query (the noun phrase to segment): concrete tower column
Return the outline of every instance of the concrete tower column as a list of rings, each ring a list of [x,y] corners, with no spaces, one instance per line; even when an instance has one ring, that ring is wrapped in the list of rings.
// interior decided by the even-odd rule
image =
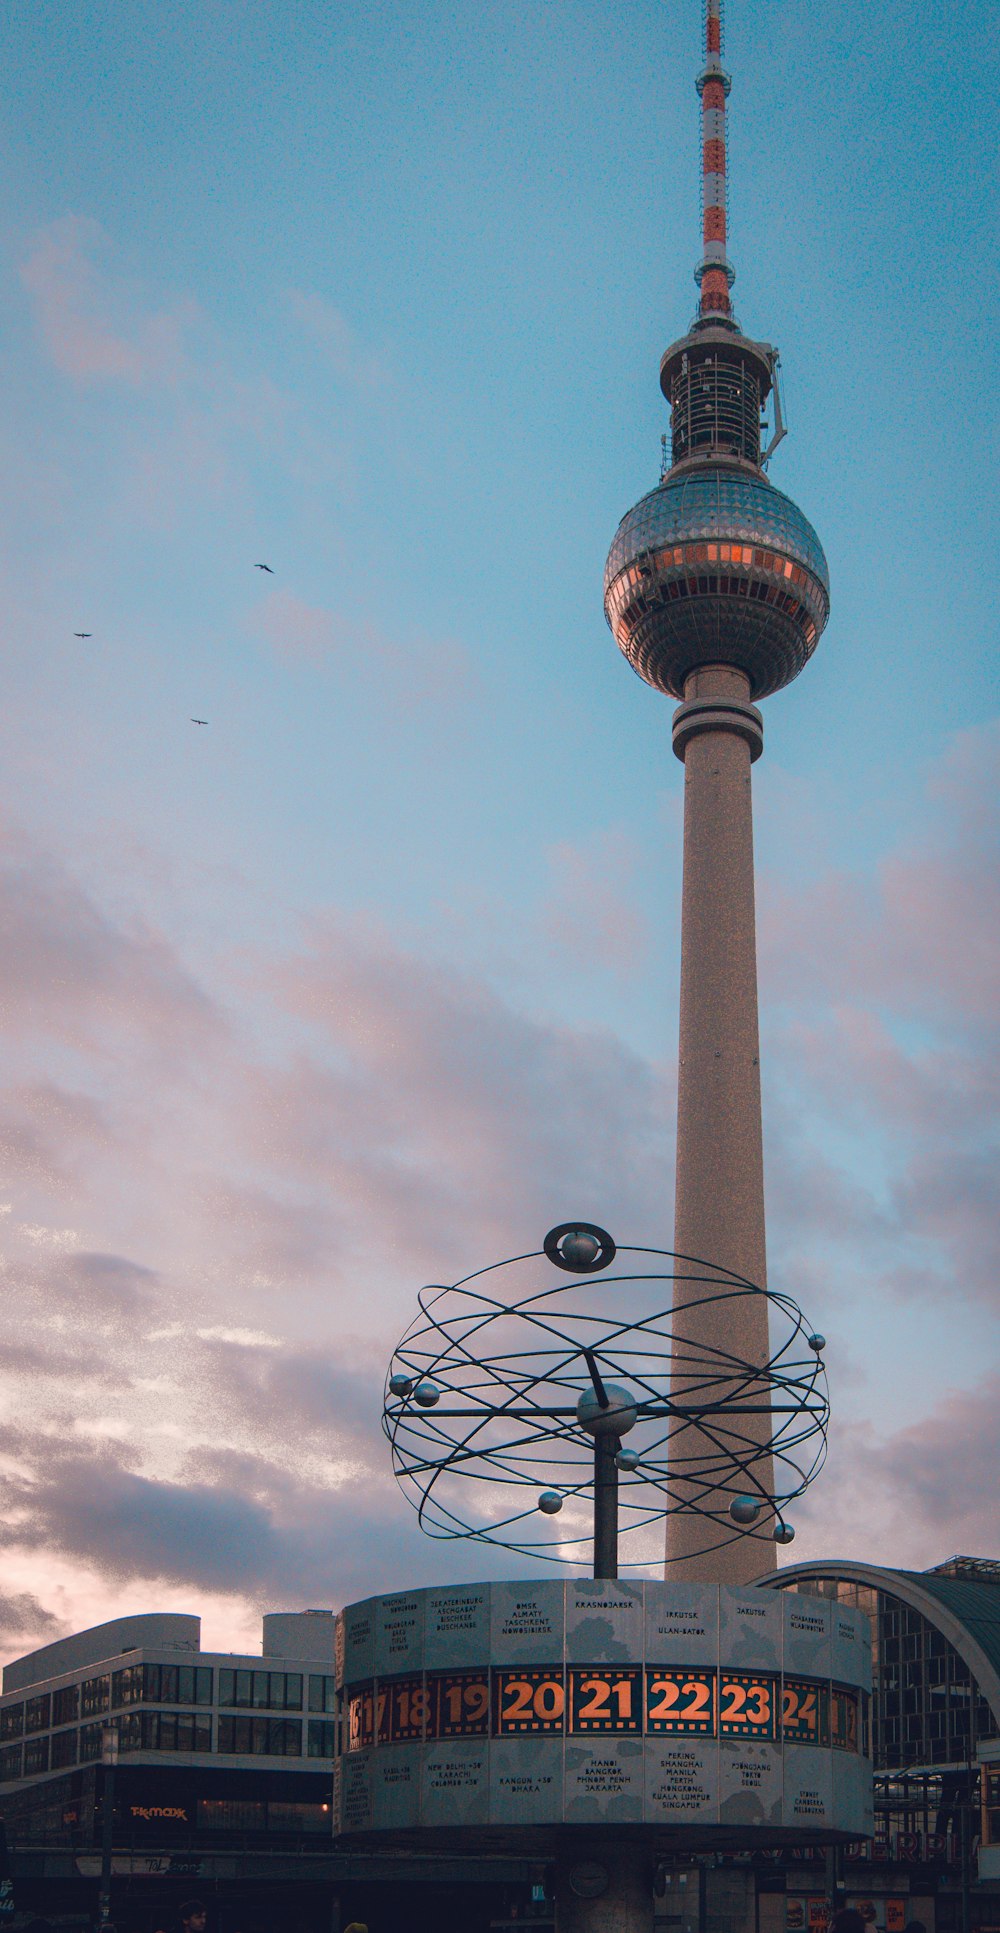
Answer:
[[[685,765],[685,789],[676,1182],[674,1249],[766,1285],[766,1269],[751,790],[751,765],[764,745],[760,713],[751,705],[749,676],[733,666],[709,665],[689,673],[674,721],[673,748]],[[691,1309],[691,1298],[703,1293],[696,1281],[675,1284],[675,1329],[683,1352],[685,1338],[700,1361],[714,1348],[763,1365],[768,1356],[767,1304],[742,1297]],[[712,1527],[696,1514],[670,1513],[667,1531],[668,1575],[740,1585],[775,1565],[773,1545],[744,1536],[701,1558],[693,1556]],[[703,1458],[718,1453],[694,1425],[676,1440],[680,1455]],[[771,1428],[767,1418],[741,1418],[741,1426],[767,1440]],[[732,1490],[703,1500],[703,1504],[727,1511]],[[685,1380],[682,1366],[675,1373],[673,1394],[683,1401]],[[770,1465],[757,1474],[771,1488]]]

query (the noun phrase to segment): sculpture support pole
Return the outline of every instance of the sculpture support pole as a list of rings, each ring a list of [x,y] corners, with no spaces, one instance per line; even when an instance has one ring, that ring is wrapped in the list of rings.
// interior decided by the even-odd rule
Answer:
[[[685,794],[676,1188],[674,1250],[766,1286],[766,1270],[750,765],[763,745],[761,714],[749,703],[750,683],[743,671],[716,664],[689,674],[674,722],[674,750],[685,764]],[[682,1401],[696,1383],[682,1368],[685,1347],[703,1364],[715,1357],[723,1377],[727,1356],[765,1364],[769,1354],[766,1301],[743,1297],[687,1308],[704,1286],[680,1279],[674,1284],[675,1334],[681,1358],[672,1378],[672,1395]],[[684,1510],[671,1512],[667,1527],[668,1576],[739,1585],[775,1566],[772,1542],[745,1536],[701,1557],[694,1555],[712,1527]],[[675,1472],[683,1477],[683,1459],[719,1461],[720,1450],[693,1425],[675,1439]],[[731,1496],[746,1489],[736,1467],[722,1492],[690,1491],[704,1506],[727,1512]],[[773,1487],[770,1462],[756,1473],[769,1492]],[[761,1442],[771,1434],[769,1417],[760,1418]],[[724,1379],[711,1394],[718,1398],[727,1393]],[[765,1402],[769,1387],[765,1382],[755,1395]]]
[[[604,1829],[579,1827],[558,1846],[555,1876],[556,1933],[654,1933],[654,1859],[648,1847],[628,1840],[620,1826],[613,1834]],[[595,1871],[599,1890],[590,1897],[578,1891],[582,1868],[589,1878]]]
[[[618,1471],[615,1459],[620,1447],[620,1439],[614,1435],[596,1434],[594,1438],[594,1563],[593,1572],[595,1579],[616,1579],[618,1575]]]

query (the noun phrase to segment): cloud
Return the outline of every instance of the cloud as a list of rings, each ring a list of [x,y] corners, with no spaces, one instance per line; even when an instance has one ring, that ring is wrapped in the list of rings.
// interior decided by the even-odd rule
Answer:
[[[916,837],[910,835],[877,865],[873,874],[826,869],[790,894],[771,873],[759,880],[758,927],[761,979],[770,1001],[800,1008],[826,1000],[841,1006],[852,1000],[961,1033],[980,1023],[995,1027],[1000,1001],[1000,962],[994,938],[1000,925],[1000,827],[996,780],[1000,751],[1000,725],[962,733],[929,778],[930,807]]]
[[[285,1069],[267,1075],[255,1114],[272,1158],[353,1210],[354,1225],[367,1218],[400,1254],[420,1258],[501,1256],[522,1244],[524,1229],[536,1229],[539,1243],[547,1227],[584,1201],[614,1226],[647,1229],[669,1152],[668,1101],[660,1076],[609,1032],[572,1028],[517,1012],[483,980],[417,957],[380,932],[329,919],[314,924],[309,947],[274,970],[270,986],[283,1007],[309,1026],[309,1046]]]
[[[112,920],[60,865],[12,829],[0,834],[0,918],[6,936],[0,990],[8,1023],[62,1037],[76,1045],[125,1026],[134,1040],[136,1029],[176,1051],[183,1036],[193,1033],[201,1039],[217,1015],[210,999],[182,967],[166,937],[138,919],[130,928]],[[34,1083],[35,1101],[43,1098],[45,1083]],[[72,1105],[62,1098],[63,1127]],[[75,1102],[77,1121],[87,1105]],[[99,1111],[91,1102],[91,1125]]]
[[[930,775],[926,814],[869,874],[824,871],[796,897],[765,877],[761,883],[761,972],[769,1201],[780,1250],[798,1271],[851,1249],[854,1273],[887,1294],[998,1307],[1000,1266],[994,1194],[998,1143],[1000,968],[995,939],[1000,926],[1000,820],[995,783],[997,730],[962,733]]]
[[[475,665],[466,647],[455,640],[430,638],[423,634],[394,640],[369,623],[358,624],[323,607],[310,604],[290,591],[273,587],[260,602],[251,617],[251,626],[284,664],[304,663],[316,668],[325,666],[369,686],[381,697],[391,690],[394,710],[405,712],[407,707],[450,705],[471,698],[478,682]]]
[[[583,1212],[626,1241],[666,1241],[672,1168],[673,1075],[612,1031],[518,1004],[489,972],[468,970],[380,922],[330,909],[256,949],[198,964],[153,923],[116,914],[39,849],[9,835],[0,901],[9,939],[0,1027],[14,1077],[0,1104],[10,1212],[0,1220],[5,1316],[0,1465],[6,1496],[5,1591],[64,1609],[48,1583],[85,1575],[95,1615],[123,1594],[212,1593],[236,1631],[236,1603],[318,1602],[478,1568],[475,1552],[423,1540],[391,1480],[379,1419],[383,1365],[412,1312],[415,1288],[538,1244],[550,1225]],[[992,836],[987,740],[972,739],[934,773],[928,811],[873,871],[820,877],[801,904],[762,880],[764,1051],[772,1282],[792,1290],[831,1337],[835,1429],[829,1470],[799,1512],[797,1545],[920,1564],[987,1540],[998,1390],[979,1379],[998,1274],[992,1211],[995,1086],[983,935],[984,899],[970,884]],[[553,917],[570,946],[606,870],[617,887],[630,861],[628,842],[555,849]],[[628,897],[600,940],[611,965],[627,926]],[[930,1363],[948,1364],[955,1391],[939,1396]],[[318,635],[329,653],[351,648],[337,628]],[[904,908],[912,958],[895,959]],[[904,1356],[918,1318],[926,1341]],[[975,1359],[962,1390],[961,1346]],[[297,623],[292,604],[264,604]]]
[[[647,964],[649,940],[648,925],[631,890],[639,856],[637,844],[619,828],[604,829],[587,845],[562,840],[546,852],[552,881],[548,902],[543,912],[543,927],[556,950],[582,970],[596,965],[631,979]]]
[[[371,391],[380,391],[388,384],[390,373],[387,363],[363,344],[341,310],[317,293],[293,289],[288,291],[286,300],[289,311],[297,323],[321,348],[329,366],[337,377],[353,387]]]
[[[830,1459],[821,1481],[796,1510],[797,1539],[792,1562],[823,1556],[843,1556],[903,1568],[923,1569],[956,1552],[993,1555],[996,1547],[996,1471],[1000,1448],[1000,1376],[992,1374],[972,1388],[949,1391],[928,1412],[888,1435],[873,1422],[855,1422],[837,1429],[832,1442]]]
[[[66,214],[39,233],[21,270],[21,280],[32,301],[36,322],[49,356],[61,373],[80,383],[120,383],[132,388],[178,384],[186,370],[184,334],[196,314],[190,300],[155,313],[141,313],[134,292],[127,291],[120,279],[113,282],[99,264],[108,251],[108,239],[95,220]]]
[[[14,1084],[0,1099],[0,1172],[3,1186],[19,1183],[40,1186],[57,1195],[74,1192],[87,1155],[99,1147],[112,1146],[113,1137],[100,1105],[90,1096],[68,1090],[51,1080]]]
[[[39,1644],[60,1635],[59,1621],[29,1592],[10,1594],[0,1591],[0,1640],[5,1644],[17,1643],[26,1646]]]

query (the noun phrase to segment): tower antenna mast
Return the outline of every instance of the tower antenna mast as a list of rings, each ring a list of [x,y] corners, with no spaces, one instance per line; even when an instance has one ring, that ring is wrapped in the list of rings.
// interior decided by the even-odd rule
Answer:
[[[727,171],[726,104],[732,81],[722,65],[722,0],[705,0],[705,65],[697,80],[702,112],[702,176],[703,256],[695,273],[700,290],[700,316],[731,316],[730,290],[736,277],[727,255]]]

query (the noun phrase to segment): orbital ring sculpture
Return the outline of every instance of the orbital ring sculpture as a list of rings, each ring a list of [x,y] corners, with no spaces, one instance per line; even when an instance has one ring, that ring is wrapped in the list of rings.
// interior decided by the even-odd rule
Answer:
[[[542,1250],[488,1266],[451,1285],[430,1285],[419,1292],[419,1314],[397,1346],[386,1382],[383,1421],[397,1479],[430,1536],[476,1540],[553,1562],[584,1565],[593,1540],[594,1576],[618,1576],[620,1539],[626,1569],[661,1561],[662,1544],[649,1533],[669,1510],[697,1515],[705,1526],[700,1555],[747,1535],[788,1543],[795,1534],[784,1513],[823,1467],[829,1411],[821,1336],[809,1330],[793,1298],[700,1260],[646,1247],[619,1247],[595,1224],[567,1223],[549,1232]],[[690,1338],[691,1314],[725,1298],[765,1300],[772,1336],[767,1361],[750,1362],[728,1349]]]

